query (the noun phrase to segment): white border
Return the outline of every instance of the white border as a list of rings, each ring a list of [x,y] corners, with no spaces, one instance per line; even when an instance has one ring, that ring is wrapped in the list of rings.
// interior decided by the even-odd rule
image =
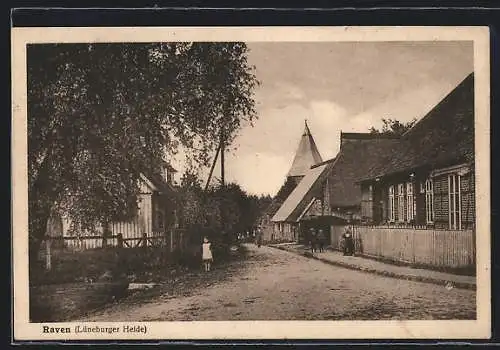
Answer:
[[[491,301],[490,288],[490,195],[489,94],[489,29],[485,27],[170,27],[73,28],[13,28],[11,32],[12,46],[12,97],[13,123],[12,152],[13,226],[14,340],[89,340],[124,339],[123,332],[117,335],[97,334],[42,334],[40,324],[28,323],[28,256],[27,175],[26,64],[26,43],[117,42],[195,41],[317,41],[394,41],[465,40],[474,42],[475,100],[476,192],[477,228],[477,321],[256,321],[192,322],[150,322],[133,324],[147,325],[149,331],[145,334],[130,334],[125,339],[184,339],[416,339],[470,339],[484,339],[490,336]],[[58,323],[53,326],[73,326],[74,323]],[[94,323],[110,327],[111,323]],[[112,325],[120,326],[126,323],[116,322]]]

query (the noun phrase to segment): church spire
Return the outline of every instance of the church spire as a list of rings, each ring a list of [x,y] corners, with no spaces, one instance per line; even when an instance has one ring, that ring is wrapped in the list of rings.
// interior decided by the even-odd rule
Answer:
[[[308,169],[312,166],[318,163],[322,162],[322,158],[318,150],[315,142],[313,137],[311,133],[306,119],[304,122],[304,131],[300,141],[294,158],[290,169],[286,177],[300,178],[304,176]]]
[[[305,127],[303,135],[311,135],[310,130],[307,123],[307,119],[304,120],[305,126]]]

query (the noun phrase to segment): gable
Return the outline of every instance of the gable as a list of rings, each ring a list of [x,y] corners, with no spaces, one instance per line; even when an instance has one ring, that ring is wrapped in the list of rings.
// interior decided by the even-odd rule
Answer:
[[[404,134],[399,143],[391,152],[391,157],[377,164],[366,173],[363,180],[373,179],[377,177],[405,171],[410,171],[425,166],[434,168],[464,162],[472,162],[474,158],[474,84],[473,73],[467,77],[435,107],[409,130]]]
[[[322,180],[322,175],[325,175],[327,170],[331,163],[325,163],[310,169],[281,206],[271,220],[274,222],[289,221],[296,221],[296,216],[300,215],[300,211],[307,205],[309,201],[316,184]]]
[[[337,160],[328,175],[328,186],[330,206],[333,208],[340,207],[347,207],[360,205],[361,200],[361,191],[357,182],[360,178],[364,177],[371,167],[377,164],[383,164],[391,155],[392,149],[399,143],[398,139],[373,136],[369,138],[363,136],[355,140],[350,140],[342,145]]]

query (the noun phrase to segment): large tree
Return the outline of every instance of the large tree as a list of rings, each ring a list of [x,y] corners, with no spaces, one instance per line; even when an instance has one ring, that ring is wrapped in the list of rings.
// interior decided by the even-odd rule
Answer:
[[[410,129],[416,123],[417,119],[415,118],[408,122],[401,122],[395,119],[387,118],[383,118],[382,121],[383,124],[381,129],[376,129],[374,126],[369,129],[370,133],[375,134],[389,135],[400,136]]]
[[[54,210],[67,214],[82,227],[89,228],[112,221],[131,217],[135,211],[140,173],[155,167],[166,156],[174,154],[181,145],[196,163],[205,164],[223,134],[226,143],[230,144],[243,122],[251,122],[255,117],[253,91],[258,82],[247,60],[248,49],[244,43],[145,43],[135,44],[111,43],[107,44],[43,44],[29,45],[27,51],[28,83],[28,150],[30,254],[35,254],[45,233],[48,218]]]

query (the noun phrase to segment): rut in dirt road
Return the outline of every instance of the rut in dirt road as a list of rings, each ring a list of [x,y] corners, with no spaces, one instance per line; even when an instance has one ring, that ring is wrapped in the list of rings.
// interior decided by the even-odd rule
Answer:
[[[160,296],[154,297],[148,302],[132,305],[122,304],[86,318],[86,321],[203,321],[226,320],[372,320],[391,319],[414,320],[445,319],[475,319],[475,291],[454,289],[448,290],[442,286],[395,279],[332,266],[319,261],[265,246],[258,248],[254,245],[247,245],[249,253],[243,267],[226,279],[207,287],[193,290],[191,295],[167,298]]]

